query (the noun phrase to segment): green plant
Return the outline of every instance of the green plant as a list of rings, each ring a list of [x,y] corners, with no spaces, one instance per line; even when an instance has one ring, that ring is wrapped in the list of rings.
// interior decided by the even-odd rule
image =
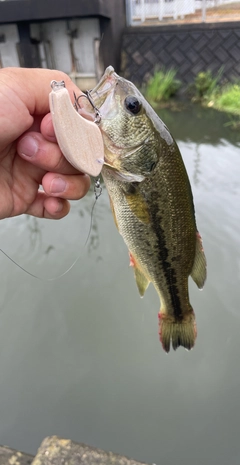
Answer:
[[[239,114],[240,114],[240,83],[234,83],[236,84],[231,84],[225,85],[222,89],[220,93],[217,97],[214,103],[214,104],[218,109],[227,111],[232,113]]]
[[[172,69],[166,71],[163,69],[155,72],[152,78],[148,82],[146,89],[146,96],[148,99],[158,103],[161,101],[166,101],[176,94],[177,90],[181,87],[181,83],[176,77],[176,70]]]
[[[195,78],[194,83],[193,89],[194,89],[195,98],[202,100],[203,99],[207,99],[214,94],[218,93],[218,83],[222,74],[223,69],[221,68],[215,77],[213,76],[211,71],[205,71],[199,72]]]

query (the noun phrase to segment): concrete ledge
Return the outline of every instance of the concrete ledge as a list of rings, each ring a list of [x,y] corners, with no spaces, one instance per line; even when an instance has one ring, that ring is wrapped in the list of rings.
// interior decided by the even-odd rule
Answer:
[[[0,465],[71,465],[147,465],[146,463],[138,462],[116,454],[88,446],[84,444],[79,444],[67,439],[62,439],[56,436],[44,438],[35,458],[33,456],[16,451],[4,446],[0,446]]]
[[[26,454],[9,448],[5,446],[0,446],[0,465],[31,465],[34,458],[32,455]]]
[[[108,18],[112,18],[112,0],[76,0],[58,0],[56,8],[56,0],[13,0],[11,1],[0,1],[0,22],[3,23],[11,22],[12,23],[20,21],[33,21],[63,18],[102,16]]]
[[[56,436],[45,438],[42,443],[35,458],[32,463],[32,465],[98,465],[139,465],[141,463],[112,453],[113,452],[106,452],[83,444],[79,444],[72,441],[71,440],[61,439]]]

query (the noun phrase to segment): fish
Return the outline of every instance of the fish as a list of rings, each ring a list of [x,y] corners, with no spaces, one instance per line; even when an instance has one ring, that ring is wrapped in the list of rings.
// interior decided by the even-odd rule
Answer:
[[[206,260],[201,237],[196,225],[193,197],[188,175],[177,144],[166,126],[133,83],[118,75],[112,66],[109,66],[95,88],[87,93],[92,107],[98,112],[98,125],[102,134],[104,146],[104,162],[102,174],[110,199],[110,203],[115,223],[129,250],[130,264],[133,268],[139,293],[142,298],[151,281],[160,297],[159,326],[159,335],[164,351],[168,353],[172,347],[175,351],[180,345],[188,350],[193,348],[197,334],[195,315],[189,299],[188,279],[190,275],[198,287],[202,289],[206,279]]]

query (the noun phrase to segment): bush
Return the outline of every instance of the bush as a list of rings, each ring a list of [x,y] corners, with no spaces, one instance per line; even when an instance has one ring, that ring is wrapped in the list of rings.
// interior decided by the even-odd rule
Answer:
[[[214,78],[211,71],[203,71],[198,73],[194,80],[194,83],[192,87],[194,96],[193,98],[199,100],[207,100],[214,95],[218,94],[219,88],[218,84],[222,74],[222,67]]]
[[[229,84],[224,86],[221,91],[219,95],[215,100],[214,105],[220,110],[224,110],[232,113],[239,114],[240,114],[240,83],[236,83],[234,84]]]
[[[173,69],[166,71],[163,68],[162,70],[156,71],[153,76],[149,81],[147,85],[146,92],[146,96],[148,99],[158,103],[162,101],[166,101],[176,94],[182,83],[176,78],[176,71]]]
[[[223,108],[234,113],[239,113],[240,111],[240,83],[238,84],[229,84],[223,88],[221,93],[218,98],[217,97],[216,104],[220,107],[218,108]]]
[[[200,98],[203,98],[210,95],[216,87],[218,79],[217,78],[213,78],[211,71],[207,71],[205,72],[199,72],[196,77],[194,81],[196,96]]]
[[[225,111],[233,114],[240,115],[240,81],[233,83],[218,84],[222,73],[222,68],[221,68],[215,78],[210,71],[199,72],[194,81],[193,87],[194,94],[193,101],[201,101],[205,105],[212,107],[221,111]]]

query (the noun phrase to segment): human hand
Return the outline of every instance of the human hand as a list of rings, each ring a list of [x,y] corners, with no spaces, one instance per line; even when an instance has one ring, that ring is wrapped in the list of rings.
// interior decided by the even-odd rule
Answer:
[[[57,144],[49,111],[49,104],[50,82],[54,80],[59,81],[63,80],[72,97],[74,90],[77,96],[80,92],[67,75],[59,71],[42,69],[4,68],[0,70],[0,219],[19,215],[24,213],[43,218],[61,219],[69,212],[70,206],[68,201],[82,198],[88,190],[90,185],[90,176],[81,173],[71,166],[63,156]],[[44,191],[38,191],[41,184]]]

